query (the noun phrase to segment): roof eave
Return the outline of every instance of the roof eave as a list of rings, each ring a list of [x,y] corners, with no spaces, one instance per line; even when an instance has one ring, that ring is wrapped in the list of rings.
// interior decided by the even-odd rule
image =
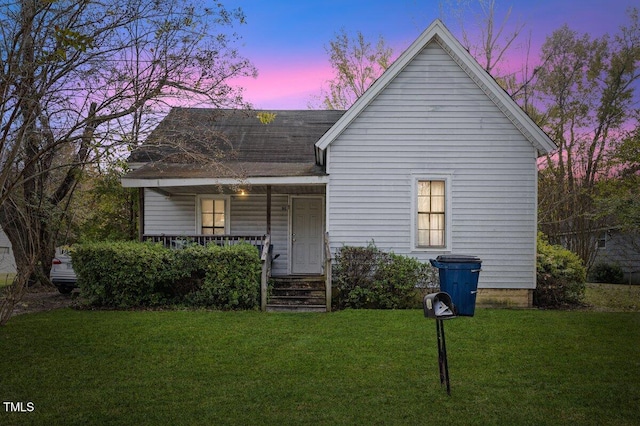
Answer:
[[[121,183],[123,187],[136,188],[155,188],[172,187],[195,186],[218,185],[322,185],[328,183],[328,176],[291,176],[269,177],[250,177],[242,179],[232,178],[127,178],[126,176],[121,178]]]

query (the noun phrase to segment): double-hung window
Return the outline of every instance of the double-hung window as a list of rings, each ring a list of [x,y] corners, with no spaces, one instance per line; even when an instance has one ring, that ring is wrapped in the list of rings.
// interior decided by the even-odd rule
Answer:
[[[202,196],[199,199],[199,217],[198,226],[201,234],[208,235],[222,235],[227,233],[226,231],[228,223],[227,212],[227,199],[223,198],[217,198]]]
[[[599,233],[597,243],[597,248],[600,249],[606,249],[607,247],[607,232],[605,231]]]
[[[446,248],[447,244],[447,193],[447,180],[425,180],[419,179],[416,183],[417,198],[416,209],[416,246],[419,248]]]

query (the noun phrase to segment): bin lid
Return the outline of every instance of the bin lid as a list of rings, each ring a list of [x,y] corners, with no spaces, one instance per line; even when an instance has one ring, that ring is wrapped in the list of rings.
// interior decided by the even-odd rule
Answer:
[[[435,259],[439,262],[444,263],[482,263],[481,259],[475,256],[463,255],[440,255]]]

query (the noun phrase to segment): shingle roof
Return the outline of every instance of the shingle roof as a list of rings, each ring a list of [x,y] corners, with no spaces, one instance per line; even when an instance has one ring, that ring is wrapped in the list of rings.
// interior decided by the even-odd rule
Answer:
[[[167,177],[214,177],[253,176],[286,176],[323,175],[322,169],[316,165],[314,145],[327,130],[343,115],[345,111],[321,110],[287,110],[271,111],[185,108],[173,108],[153,131],[142,146],[132,152],[128,162],[148,164],[130,173],[129,177],[144,178]],[[218,165],[207,165],[194,160],[197,155],[217,159]],[[265,125],[257,116],[262,113],[276,114],[273,121]]]

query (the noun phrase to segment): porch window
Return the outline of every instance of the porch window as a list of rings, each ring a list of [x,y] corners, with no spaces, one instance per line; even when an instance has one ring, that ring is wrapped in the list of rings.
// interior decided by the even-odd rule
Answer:
[[[199,204],[200,210],[200,233],[206,235],[222,235],[226,233],[227,216],[226,209],[227,200],[222,198],[208,198],[202,197]]]
[[[445,180],[419,180],[417,183],[417,246],[438,248],[446,246],[446,200],[445,198],[446,190]]]

